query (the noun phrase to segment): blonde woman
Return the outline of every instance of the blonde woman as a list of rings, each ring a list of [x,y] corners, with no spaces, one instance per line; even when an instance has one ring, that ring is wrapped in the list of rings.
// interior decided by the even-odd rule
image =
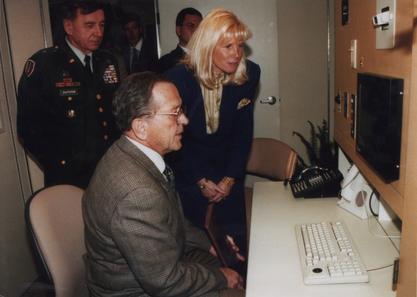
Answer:
[[[170,161],[174,170],[177,189],[180,195],[185,214],[196,225],[203,226],[207,205],[215,202],[217,218],[227,228],[227,232],[234,237],[241,248],[241,252],[245,253],[246,232],[245,227],[244,182],[245,168],[253,136],[253,113],[255,94],[260,76],[260,69],[258,65],[246,59],[244,52],[244,44],[251,37],[251,33],[245,24],[231,12],[223,9],[217,9],[212,11],[204,18],[188,43],[188,51],[183,63],[165,73],[177,86],[183,101],[184,108],[190,121],[183,134],[183,149],[171,156]]]

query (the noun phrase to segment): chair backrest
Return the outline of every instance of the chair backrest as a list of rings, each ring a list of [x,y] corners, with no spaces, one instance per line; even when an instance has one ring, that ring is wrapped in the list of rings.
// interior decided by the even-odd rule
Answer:
[[[286,180],[290,180],[294,173],[297,160],[297,153],[287,144],[279,140],[268,138],[254,138],[249,158],[246,169],[248,173],[268,178],[270,179],[283,181]]]
[[[26,220],[28,228],[33,239],[37,254],[41,257],[41,261],[45,266],[44,268],[51,279],[53,283],[56,297],[88,296],[86,284],[85,269],[83,259],[83,255],[86,251],[84,243],[84,227],[82,215],[82,200],[83,190],[71,185],[58,185],[43,189],[34,194],[27,202],[26,207]]]

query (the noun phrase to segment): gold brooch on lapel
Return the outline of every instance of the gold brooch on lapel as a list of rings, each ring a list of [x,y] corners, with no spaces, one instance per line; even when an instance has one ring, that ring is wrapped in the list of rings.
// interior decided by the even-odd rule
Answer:
[[[244,98],[240,100],[237,106],[237,108],[238,110],[251,103],[251,100],[247,98]]]

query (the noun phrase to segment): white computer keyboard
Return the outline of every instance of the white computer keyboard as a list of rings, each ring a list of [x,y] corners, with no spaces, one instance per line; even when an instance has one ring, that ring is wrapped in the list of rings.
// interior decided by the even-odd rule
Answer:
[[[368,274],[358,252],[344,223],[339,222],[325,222],[296,225],[296,234],[303,275],[304,284],[324,284],[347,283],[368,282]]]

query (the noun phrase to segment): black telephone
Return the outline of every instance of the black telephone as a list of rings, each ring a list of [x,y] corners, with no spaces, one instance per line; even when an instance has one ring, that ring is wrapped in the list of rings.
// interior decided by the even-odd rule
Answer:
[[[306,198],[329,197],[336,197],[339,193],[341,188],[340,183],[344,176],[337,170],[315,166],[302,170],[300,174],[296,177],[290,181],[291,189],[295,198],[303,197]]]

